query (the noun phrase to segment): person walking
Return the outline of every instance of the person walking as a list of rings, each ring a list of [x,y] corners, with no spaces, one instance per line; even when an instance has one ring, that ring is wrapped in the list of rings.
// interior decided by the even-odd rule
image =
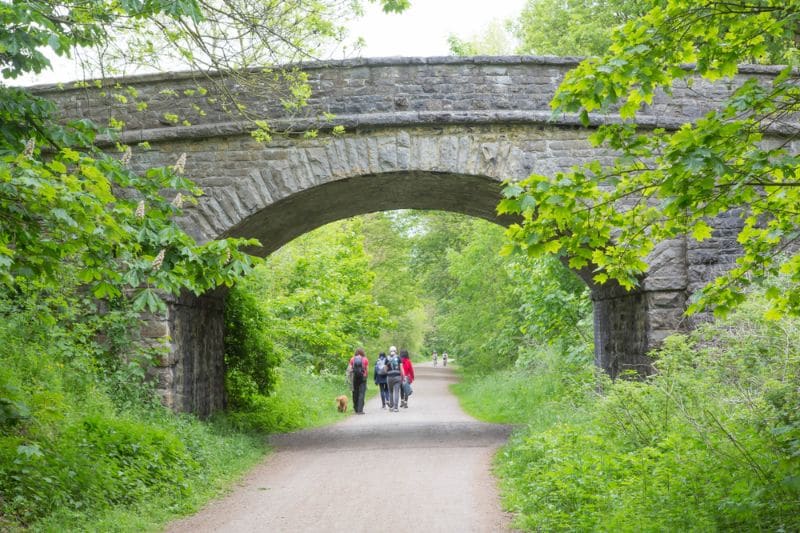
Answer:
[[[403,368],[401,360],[397,353],[396,347],[391,346],[389,350],[389,355],[387,359],[387,385],[390,397],[389,408],[390,412],[398,412],[400,392],[403,376]]]
[[[447,366],[448,356],[447,352],[443,352],[442,356],[443,366],[445,367]]]
[[[379,388],[382,405],[382,409],[385,409],[390,402],[387,380],[388,370],[386,353],[381,352],[374,366],[374,382]]]
[[[405,384],[411,385],[414,380],[414,369],[407,350],[402,350],[400,353],[403,377],[403,385],[401,388],[401,402],[400,406],[404,408],[408,408],[408,393]]]
[[[362,347],[355,350],[354,356],[350,359],[348,367],[348,372],[352,374],[353,388],[353,408],[356,414],[364,414],[363,410],[368,374],[368,360]]]
[[[437,367],[438,361],[438,355],[436,351],[433,351],[432,355],[432,359],[434,368]]]

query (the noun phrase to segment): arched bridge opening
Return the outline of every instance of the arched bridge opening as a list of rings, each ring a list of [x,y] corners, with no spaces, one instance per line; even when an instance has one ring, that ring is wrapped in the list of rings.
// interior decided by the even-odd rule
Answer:
[[[288,115],[281,102],[256,83],[240,88],[220,79],[204,87],[213,74],[172,73],[111,80],[84,88],[41,87],[36,92],[57,102],[66,118],[89,118],[102,125],[112,119],[127,125],[119,141],[135,146],[145,140],[151,149],[134,149],[133,166],[140,169],[173,164],[181,153],[187,153],[186,172],[205,192],[198,205],[187,210],[182,225],[200,241],[229,235],[259,238],[264,247],[252,252],[263,255],[311,229],[338,219],[376,211],[407,208],[453,211],[508,225],[495,212],[503,180],[519,180],[533,173],[550,175],[590,161],[611,162],[613,154],[589,144],[575,116],[552,117],[548,104],[565,73],[577,64],[569,58],[481,57],[477,58],[407,58],[346,60],[303,65],[313,93],[303,119]],[[591,272],[580,273],[591,287],[594,304],[596,364],[612,375],[649,364],[644,354],[681,325],[687,297],[718,272],[731,266],[740,252],[735,244],[736,222],[717,220],[714,237],[698,244],[681,238],[660,245],[647,260],[651,268],[638,290],[629,293],[611,285],[591,286]],[[224,405],[222,351],[224,295],[220,292],[199,298],[183,297],[172,302],[168,316],[145,328],[154,336],[170,335],[171,351],[157,371],[165,402],[177,409],[206,414]],[[636,118],[641,128],[675,127],[700,117],[746,78],[761,76],[766,84],[775,72],[753,67],[732,81],[714,85],[702,80],[658,97]],[[261,144],[248,134],[253,125],[232,113],[223,96],[232,94],[251,114],[294,130],[343,124],[344,134],[277,138]],[[116,97],[116,87],[137,95],[135,99]],[[319,122],[315,117],[335,114],[333,123]],[[591,116],[594,125],[612,117]]]
[[[255,255],[266,256],[297,237],[331,222],[373,212],[409,209],[445,211],[480,218],[504,227],[514,222],[515,218],[496,215],[496,207],[502,195],[502,183],[496,178],[439,171],[408,171],[347,177],[304,189],[250,214],[228,230],[225,235],[259,239],[263,246],[250,251]],[[164,320],[172,340],[172,354],[157,370],[162,395],[168,404],[177,409],[207,414],[224,406],[224,318],[225,290],[197,298],[188,295],[173,302]],[[650,364],[645,354],[651,340],[647,336],[649,315],[654,312],[654,293],[595,286],[586,272],[578,272],[589,284],[594,302],[596,355],[597,364],[614,375],[626,369],[641,371]],[[684,301],[680,298],[671,302],[673,319],[679,320]],[[674,330],[675,321],[668,325]]]

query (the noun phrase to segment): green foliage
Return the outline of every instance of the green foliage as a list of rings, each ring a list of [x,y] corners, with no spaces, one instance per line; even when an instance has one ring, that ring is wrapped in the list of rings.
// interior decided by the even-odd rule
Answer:
[[[334,398],[342,394],[349,395],[349,389],[345,381],[343,372],[332,373],[328,372],[316,373],[290,362],[285,362],[276,370],[279,376],[276,386],[269,396],[260,395],[255,397],[247,407],[229,413],[228,418],[233,425],[241,430],[274,433],[294,431],[299,429],[324,425],[341,419],[350,413],[339,413],[335,408]],[[369,389],[374,393],[376,389]]]
[[[152,384],[146,381],[146,369],[157,354],[138,345],[133,330],[139,319],[120,299],[116,305],[97,310],[95,300],[74,293],[75,279],[66,268],[60,276],[58,291],[49,284],[21,284],[13,294],[3,293],[0,299],[0,391],[2,395],[0,425],[0,529],[23,527],[59,530],[84,528],[116,509],[133,509],[154,498],[164,505],[156,522],[189,508],[218,491],[231,474],[225,468],[240,472],[265,452],[259,440],[167,413],[155,398]]]
[[[449,250],[445,257],[447,272],[456,282],[446,298],[438,301],[437,332],[441,340],[446,340],[446,344],[439,346],[439,352],[445,351],[457,357],[460,365],[467,367],[496,368],[513,364],[521,338],[519,326],[519,309],[523,303],[515,292],[505,258],[498,254],[502,241],[502,228],[479,221],[473,221],[471,229],[464,237],[469,241],[460,251]]]
[[[800,420],[797,409],[800,362],[795,349],[800,338],[800,321],[794,318],[776,322],[762,318],[769,304],[762,295],[749,299],[730,320],[705,326],[690,336],[671,336],[656,356],[657,374],[646,381],[592,380],[589,360],[564,367],[566,360],[538,353],[527,358],[534,365],[481,378],[471,377],[457,389],[467,410],[479,408],[487,419],[529,424],[516,434],[496,459],[506,505],[517,514],[517,526],[528,531],[728,531],[791,531],[800,528],[796,511],[800,495],[797,473],[800,469]]]
[[[64,263],[80,263],[79,277],[98,299],[113,298],[132,291],[136,308],[154,311],[163,308],[160,291],[175,293],[188,289],[198,294],[222,284],[229,284],[251,269],[252,259],[239,250],[240,246],[256,242],[240,239],[227,239],[199,245],[175,223],[182,202],[190,202],[202,192],[183,176],[185,154],[173,167],[153,168],[139,175],[126,167],[132,155],[129,148],[119,160],[100,151],[93,144],[100,131],[87,121],[77,121],[64,126],[53,121],[53,105],[24,91],[0,86],[0,118],[6,125],[0,138],[0,212],[4,217],[0,229],[0,284],[12,288],[26,280],[55,284]],[[178,196],[165,198],[166,189]]]
[[[513,22],[512,31],[519,41],[517,53],[523,54],[567,56],[572,55],[601,55],[607,51],[611,43],[611,35],[614,28],[635,17],[645,13],[647,2],[634,0],[528,0],[520,16]]]
[[[554,254],[569,258],[572,268],[592,267],[597,284],[612,279],[629,288],[635,286],[647,266],[644,260],[658,242],[687,234],[699,242],[714,235],[708,220],[719,215],[739,216],[745,224],[738,237],[744,253],[737,266],[704,289],[689,311],[696,311],[712,305],[721,316],[743,300],[745,288],[769,275],[784,273],[793,281],[786,291],[774,288],[766,293],[773,303],[772,317],[800,311],[797,289],[800,278],[800,261],[797,256],[780,254],[797,239],[798,159],[785,144],[766,143],[764,133],[779,117],[791,115],[797,107],[798,89],[792,70],[797,64],[797,50],[793,35],[800,12],[798,2],[732,2],[670,0],[656,3],[644,16],[630,21],[615,33],[613,43],[604,57],[589,59],[567,75],[552,104],[555,113],[576,113],[588,125],[590,112],[609,112],[616,108],[623,122],[599,126],[591,141],[622,154],[607,168],[595,162],[551,177],[536,175],[507,187],[499,212],[521,214],[524,221],[510,228],[508,234],[518,247],[531,255]],[[738,87],[727,100],[693,124],[684,124],[676,131],[638,131],[631,121],[660,89],[669,93],[674,82],[690,83],[697,76],[713,81],[735,75],[743,58],[759,61],[782,61],[788,65],[767,87],[750,80]],[[687,63],[697,64],[694,69],[684,68]]]
[[[595,381],[590,353],[583,353],[583,359],[569,358],[552,346],[545,346],[526,349],[515,366],[489,373],[478,371],[463,374],[463,380],[451,387],[458,396],[462,407],[473,416],[486,422],[508,424],[525,424],[530,432],[542,431],[560,421],[573,419],[588,402],[589,385]]]
[[[469,370],[494,369],[524,362],[530,350],[552,345],[579,359],[591,348],[591,325],[588,320],[591,310],[586,286],[555,259],[536,260],[521,256],[505,256],[500,253],[503,248],[502,229],[487,222],[438,213],[417,216],[420,229],[414,238],[413,268],[417,273],[425,293],[431,296],[434,328],[426,338],[427,350],[447,351]]]
[[[341,40],[345,22],[361,11],[363,3],[338,0],[285,0],[279,5],[271,1],[248,2],[229,0],[219,3],[202,0],[132,2],[88,4],[61,0],[50,0],[42,2],[22,1],[3,5],[0,9],[0,22],[6,30],[0,40],[0,66],[5,79],[29,72],[38,72],[51,67],[46,50],[54,55],[71,57],[78,50],[95,50],[82,60],[94,66],[94,61],[112,72],[124,71],[125,67],[147,66],[155,68],[180,65],[199,70],[221,70],[278,64],[297,56],[311,56],[332,40]],[[399,13],[410,6],[409,0],[379,0],[384,11]]]
[[[284,357],[270,337],[270,323],[269,318],[253,294],[237,287],[231,291],[225,307],[225,350],[226,384],[228,404],[235,409],[248,407],[257,395],[268,395],[274,387],[276,379],[276,369]]]
[[[417,272],[412,266],[414,216],[408,212],[373,213],[363,217],[364,248],[369,258],[370,268],[375,274],[372,293],[376,302],[388,311],[388,320],[382,327],[378,338],[371,340],[365,339],[364,346],[368,354],[375,355],[381,351],[386,352],[390,345],[402,346],[414,354],[420,350],[427,322],[423,298]]]
[[[274,351],[287,354],[290,360],[301,366],[307,366],[318,372],[324,369],[341,372],[356,346],[364,345],[365,340],[377,337],[381,329],[387,322],[387,310],[375,302],[373,294],[374,273],[370,269],[369,258],[364,250],[362,220],[351,219],[332,224],[297,239],[269,257],[264,265],[243,281],[239,289],[257,299],[263,317],[252,323],[253,328],[262,323],[269,329],[265,334],[276,344]],[[247,321],[253,317],[241,317]]]

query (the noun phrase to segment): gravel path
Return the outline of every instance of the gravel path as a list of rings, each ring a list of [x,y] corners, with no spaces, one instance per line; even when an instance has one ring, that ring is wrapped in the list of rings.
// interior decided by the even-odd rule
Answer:
[[[492,454],[507,440],[511,427],[477,422],[462,411],[447,386],[457,380],[451,369],[424,364],[415,366],[417,377],[408,407],[395,414],[381,409],[378,396],[366,403],[364,416],[352,416],[336,425],[272,437],[276,452],[249,473],[231,494],[210,504],[195,516],[170,524],[168,532],[373,532],[392,529],[407,532],[492,532],[508,530],[509,516],[501,511],[494,480],[490,472]]]

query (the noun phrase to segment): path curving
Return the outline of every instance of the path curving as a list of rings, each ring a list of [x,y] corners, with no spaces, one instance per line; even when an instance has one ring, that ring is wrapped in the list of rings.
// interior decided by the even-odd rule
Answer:
[[[352,416],[332,426],[275,436],[270,440],[277,450],[268,459],[251,471],[231,494],[208,505],[196,515],[170,524],[166,530],[171,533],[190,532],[372,532],[392,529],[408,532],[495,532],[508,530],[510,517],[501,510],[495,483],[490,471],[492,455],[508,438],[511,427],[478,422],[463,412],[448,386],[458,380],[451,369],[424,364],[415,366],[417,378],[408,408],[394,414],[381,409],[378,396],[366,403],[364,416]]]

